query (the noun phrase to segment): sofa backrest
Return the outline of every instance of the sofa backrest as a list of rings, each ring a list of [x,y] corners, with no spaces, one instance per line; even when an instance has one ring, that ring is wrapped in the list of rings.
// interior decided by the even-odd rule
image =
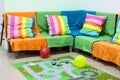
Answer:
[[[75,12],[76,15],[77,13],[76,12],[80,13],[78,12],[80,12],[84,14],[89,13],[87,12],[92,12],[90,13],[102,16],[107,16],[106,22],[104,23],[103,28],[103,29],[100,35],[107,35],[112,37],[114,35],[115,29],[116,18],[116,14],[114,13],[100,12],[91,11],[81,10],[77,10],[79,11],[68,11],[68,12],[66,11],[46,11],[36,12],[37,15],[36,15],[38,27],[40,33],[44,33],[42,32],[48,33],[49,32],[48,27],[47,21],[45,15],[66,15],[67,13],[67,16],[69,12],[71,13],[71,12]],[[72,15],[74,14],[71,14],[71,16]],[[64,13],[66,14],[63,14]]]
[[[103,27],[102,31],[100,35],[108,35],[112,37],[113,37],[115,30],[116,18],[116,14],[114,13],[110,13],[100,12],[96,12],[96,15],[105,16],[107,16],[107,18],[103,26]]]
[[[82,27],[85,21],[86,15],[87,13],[96,15],[96,12],[94,11],[80,10],[72,10],[68,11],[61,11],[61,15],[67,16],[68,17],[68,21],[69,27],[71,31],[71,35],[79,35],[80,34],[80,30]]]
[[[42,11],[43,12],[36,12],[37,16],[36,15],[38,27],[40,33],[47,32],[45,33],[49,33],[47,21],[45,15],[61,15],[61,12],[59,11],[44,11],[46,12]]]
[[[35,18],[35,22],[33,28],[34,35],[35,34],[39,34],[38,27],[36,21],[36,12],[7,12],[3,14],[4,26],[4,32],[6,39],[7,37],[7,22],[8,22],[7,18],[8,20],[7,16],[8,14],[11,15],[20,16],[24,17]]]

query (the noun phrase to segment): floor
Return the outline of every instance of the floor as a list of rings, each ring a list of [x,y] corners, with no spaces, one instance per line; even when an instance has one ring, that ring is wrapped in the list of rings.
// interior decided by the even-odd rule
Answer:
[[[17,59],[15,58],[15,54],[13,53],[9,53],[6,51],[4,46],[0,46],[0,80],[26,80],[26,78],[17,70],[11,65],[14,63],[19,62],[38,60],[43,58],[40,58],[39,53],[40,52],[22,52],[18,53],[18,56],[21,56]],[[118,68],[117,67],[115,64],[110,63],[99,60],[97,60],[90,55],[82,52],[73,52],[69,53],[68,51],[64,49],[59,48],[57,49],[52,49],[51,54],[50,58],[51,57],[55,57],[65,55],[70,55],[74,57],[81,54],[85,56],[87,59],[87,63],[106,72],[120,78],[120,69]]]

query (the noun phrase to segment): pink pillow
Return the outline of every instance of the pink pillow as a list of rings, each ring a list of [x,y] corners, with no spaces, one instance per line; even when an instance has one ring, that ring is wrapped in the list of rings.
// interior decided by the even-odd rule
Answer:
[[[89,36],[96,37],[97,38],[102,30],[102,26],[106,19],[106,16],[100,16],[89,14],[86,15],[85,23],[83,25],[82,29],[80,31],[81,34]]]
[[[49,35],[55,36],[56,35],[65,35],[70,33],[69,26],[68,28],[68,23],[67,16],[56,16],[52,15],[48,15],[46,16],[49,28]]]
[[[33,33],[32,29],[34,25],[34,18],[20,17],[21,16],[8,15],[8,19],[7,30],[7,37],[8,39],[13,38],[21,38],[34,37],[34,33]]]

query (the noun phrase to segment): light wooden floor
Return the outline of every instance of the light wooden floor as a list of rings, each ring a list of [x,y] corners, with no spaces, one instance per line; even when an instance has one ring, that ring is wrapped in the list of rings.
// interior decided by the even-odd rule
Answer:
[[[4,46],[0,46],[0,80],[26,80],[26,78],[16,69],[12,66],[13,63],[20,62],[37,60],[42,59],[38,56],[40,55],[36,53],[34,53],[38,55],[30,54],[28,51],[26,56],[25,53],[26,55],[25,51],[23,54],[23,52],[19,53],[19,57],[20,55],[21,57],[17,59],[16,60],[13,53],[8,53],[4,48]],[[86,55],[83,55],[86,56],[87,60],[87,63],[106,72],[120,78],[120,71],[117,67],[116,65],[102,61],[98,61],[95,59],[93,59],[91,55],[87,55],[85,53],[81,53]],[[80,53],[74,52],[70,53],[67,51],[57,50],[59,51],[53,51],[51,52],[51,56],[49,57],[53,57],[65,55],[70,55],[75,57],[76,56],[82,54],[79,52]]]

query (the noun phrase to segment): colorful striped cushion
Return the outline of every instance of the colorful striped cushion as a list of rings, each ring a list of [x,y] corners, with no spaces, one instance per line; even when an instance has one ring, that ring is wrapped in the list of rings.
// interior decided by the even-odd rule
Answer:
[[[46,15],[47,20],[49,28],[49,35],[55,36],[56,35],[63,35],[71,33],[70,32],[68,25],[67,17],[65,16],[58,16],[50,15]]]
[[[13,38],[21,38],[34,37],[34,33],[33,33],[32,29],[34,25],[34,18],[21,17],[19,16],[8,15],[8,24],[7,28],[8,26],[7,31],[7,37],[8,39]]]
[[[87,14],[86,16],[85,23],[83,25],[82,30],[81,28],[80,33],[86,35],[90,36],[95,37],[97,38],[102,30],[102,25],[105,21],[106,17],[104,16],[98,16],[90,14]]]
[[[120,18],[118,18],[117,29],[116,27],[116,32],[112,39],[109,41],[112,43],[120,44]]]

